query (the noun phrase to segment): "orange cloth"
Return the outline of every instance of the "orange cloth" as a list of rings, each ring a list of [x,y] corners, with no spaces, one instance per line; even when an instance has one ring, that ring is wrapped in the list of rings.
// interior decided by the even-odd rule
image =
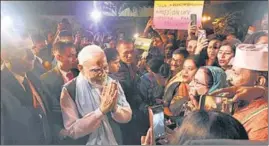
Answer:
[[[168,107],[164,107],[164,114],[167,116],[173,116],[173,115],[169,108]]]
[[[252,140],[263,141],[268,140],[268,104],[266,100],[266,99],[263,98],[252,101],[248,106],[247,106],[235,112],[235,113],[233,116],[242,123],[246,130],[248,134],[250,140]],[[256,111],[260,111],[255,114],[252,114]],[[249,116],[252,115],[254,116]]]
[[[176,101],[181,99],[183,97],[188,97],[188,85],[184,83],[180,83],[179,88],[178,86],[178,90],[176,94],[173,98],[171,102],[171,104],[175,103]],[[164,107],[164,114],[168,116],[173,116],[173,114],[170,110],[169,107]]]
[[[181,83],[179,87],[178,88],[178,92],[177,93],[173,98],[171,102],[171,104],[172,104],[178,100],[179,100],[183,97],[188,97],[188,85],[184,83]]]
[[[41,106],[42,109],[45,114],[46,114],[46,110],[43,103],[41,98],[39,94],[37,92],[35,88],[29,80],[27,79],[28,82],[32,92],[33,96],[33,106],[34,108],[38,108],[38,106]]]

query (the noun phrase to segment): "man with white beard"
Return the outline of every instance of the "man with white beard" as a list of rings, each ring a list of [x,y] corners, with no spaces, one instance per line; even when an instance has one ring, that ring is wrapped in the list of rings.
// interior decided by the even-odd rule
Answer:
[[[95,45],[90,45],[83,48],[78,55],[78,59],[79,63],[78,68],[81,71],[78,77],[69,82],[63,87],[60,100],[63,115],[64,127],[66,128],[68,136],[74,139],[79,139],[77,144],[96,145],[118,145],[116,131],[120,129],[117,123],[126,123],[130,121],[132,116],[132,111],[126,99],[120,84],[107,76],[108,72],[108,65],[106,57],[102,49]]]

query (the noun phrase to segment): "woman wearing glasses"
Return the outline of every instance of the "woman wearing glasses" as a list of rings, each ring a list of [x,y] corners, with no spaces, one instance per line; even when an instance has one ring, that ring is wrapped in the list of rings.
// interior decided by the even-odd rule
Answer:
[[[207,66],[199,68],[189,85],[189,97],[195,107],[198,107],[199,99],[201,95],[206,95],[211,93],[219,89],[227,87],[226,76],[225,72],[220,68],[219,67],[211,66]]]

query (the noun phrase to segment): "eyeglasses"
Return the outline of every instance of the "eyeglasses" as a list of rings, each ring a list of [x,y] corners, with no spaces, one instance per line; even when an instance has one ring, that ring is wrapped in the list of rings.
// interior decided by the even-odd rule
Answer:
[[[194,79],[193,82],[194,85],[200,85],[208,87],[208,85],[200,82],[196,79]]]
[[[105,72],[103,71],[108,72],[108,66],[105,66],[101,68],[91,69],[89,70],[90,72],[95,73],[103,72]]]

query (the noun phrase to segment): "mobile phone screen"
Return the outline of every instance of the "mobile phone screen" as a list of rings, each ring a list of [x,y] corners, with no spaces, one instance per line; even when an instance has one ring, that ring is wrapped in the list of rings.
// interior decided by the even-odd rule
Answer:
[[[219,97],[203,95],[204,96],[201,96],[199,103],[200,109],[209,110],[213,110],[222,112],[230,114],[233,114],[234,106],[233,102],[228,98],[224,97]]]
[[[197,15],[196,14],[192,14],[190,15],[191,19],[191,25],[197,25]]]
[[[157,106],[155,106],[151,108],[153,116],[152,114],[152,122],[151,124],[152,126],[155,139],[157,139],[163,137],[165,134],[165,124],[164,119],[165,121],[164,117],[163,106],[161,105]]]
[[[205,39],[206,39],[206,31],[204,30],[198,30],[198,38]]]

